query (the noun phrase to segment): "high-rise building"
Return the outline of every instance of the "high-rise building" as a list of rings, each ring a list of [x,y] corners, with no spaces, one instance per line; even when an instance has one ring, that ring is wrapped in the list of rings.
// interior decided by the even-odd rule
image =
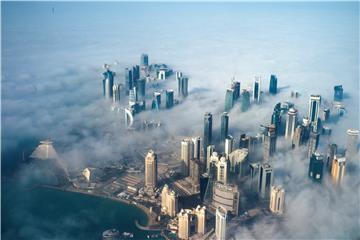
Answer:
[[[212,119],[213,121],[212,114],[208,112],[204,114],[204,134],[203,139],[204,151],[204,153],[206,149],[212,142]]]
[[[199,160],[192,159],[190,160],[189,175],[191,180],[192,186],[192,192],[195,193],[199,192],[200,188],[200,164]]]
[[[275,75],[271,75],[270,77],[269,92],[270,94],[275,95],[277,94],[277,77]]]
[[[140,61],[140,66],[148,66],[149,64],[148,55],[143,53],[141,56]]]
[[[192,143],[191,139],[186,138],[181,141],[181,159],[183,168],[183,172],[184,176],[188,176],[189,174],[190,160],[192,159],[193,155],[192,149],[193,149]]]
[[[137,85],[138,96],[139,100],[144,100],[146,95],[146,82],[145,78],[143,78],[138,80],[137,79],[137,83],[136,87]]]
[[[257,103],[259,103],[261,100],[261,93],[260,95],[261,89],[261,78],[259,77],[255,77],[255,79],[253,89],[253,101]]]
[[[226,90],[225,101],[225,111],[228,112],[233,108],[234,104],[234,90],[232,89],[228,89]]]
[[[312,124],[316,124],[316,121],[317,123],[319,117],[319,113],[321,101],[321,96],[319,95],[311,95],[310,98],[309,103],[308,116],[311,123]]]
[[[161,211],[165,214],[171,216],[169,217],[173,217],[176,215],[178,206],[178,198],[175,192],[169,189],[168,185],[165,184],[162,190],[161,195]]]
[[[271,188],[270,201],[270,205],[269,207],[271,212],[272,212],[279,215],[283,214],[284,210],[285,202],[285,190],[280,186],[272,186]]]
[[[181,209],[181,210],[178,214],[178,238],[182,240],[186,240],[189,239],[190,235],[190,213],[192,213],[188,210]]]
[[[146,190],[150,192],[154,192],[154,191],[157,186],[157,156],[153,150],[149,150],[145,158],[145,186]]]
[[[310,159],[308,175],[310,179],[311,178],[314,181],[320,182],[322,180],[323,172],[323,163],[324,157],[320,153],[316,152],[314,153],[313,153]]]
[[[136,86],[137,85],[137,81],[140,77],[140,69],[139,65],[136,65],[132,67],[132,80],[133,86]]]
[[[224,143],[225,141],[225,139],[228,135],[229,117],[227,112],[223,112],[221,116],[221,121],[220,138],[221,142]]]
[[[126,95],[128,95],[130,90],[134,87],[133,82],[133,78],[132,69],[126,68],[125,69],[125,91]]]
[[[178,80],[178,93],[179,97],[180,97],[184,98],[188,96],[188,77],[179,77]]]
[[[330,110],[329,108],[325,108],[322,113],[321,119],[323,122],[327,122],[329,120],[330,116]]]
[[[331,172],[332,179],[334,184],[336,185],[340,184],[345,175],[346,159],[347,158],[343,158],[345,157],[339,158],[335,157],[333,160]]]
[[[105,97],[106,98],[112,98],[113,94],[113,89],[115,73],[116,72],[110,71],[108,68],[107,71],[103,73],[103,78],[104,76],[103,83],[103,94]]]
[[[165,93],[166,93],[166,108],[169,109],[173,107],[174,103],[174,91],[171,89],[167,89]]]
[[[302,125],[298,125],[295,129],[293,138],[292,143],[292,148],[297,148],[302,145],[302,141],[304,132],[303,129],[304,127]]]
[[[248,152],[249,152],[247,148],[240,148],[242,149],[237,149],[231,152],[228,156],[229,161],[230,165],[230,172],[237,176],[240,180],[248,171]]]
[[[336,157],[337,151],[337,144],[332,143],[334,144],[329,144],[327,156],[326,166],[329,171],[331,172],[332,170],[332,165],[333,161]]]
[[[206,167],[206,172],[209,173],[210,169],[209,167],[210,159],[212,155],[215,151],[215,145],[209,145],[208,147],[207,145],[206,152],[206,159],[204,156],[205,160],[204,164]]]
[[[272,166],[268,163],[264,163],[260,165],[259,170],[258,190],[260,198],[264,199],[268,199],[270,196],[269,197],[270,191],[270,187],[272,186],[273,180],[273,170]]]
[[[296,126],[297,126],[297,110],[293,108],[290,108],[288,111],[287,116],[285,132],[285,137],[286,139],[293,140],[294,135]]]
[[[153,96],[152,105],[152,109],[156,110],[160,110],[161,104],[161,93],[159,92],[154,92]]]
[[[260,163],[251,163],[250,165],[249,163],[250,171],[250,180],[251,178],[250,185],[251,189],[255,189],[258,190],[259,182],[260,165]]]
[[[343,89],[342,85],[336,85],[338,86],[334,86],[334,101],[339,101],[340,103],[343,99]]]
[[[271,124],[273,124],[275,125],[276,133],[278,134],[280,133],[282,129],[281,128],[281,103],[278,103],[274,108],[274,109],[271,119]]]
[[[311,131],[310,134],[310,136],[308,146],[308,153],[307,155],[308,157],[312,156],[313,153],[315,153],[319,145],[320,134],[316,132]]]
[[[201,138],[199,137],[194,137],[192,138],[193,152],[193,158],[199,160],[200,160],[201,148]]]
[[[267,128],[266,132],[264,136],[263,149],[264,150],[263,155],[263,161],[266,162],[270,161],[271,155],[272,157],[276,150],[276,138],[277,138],[276,134],[275,125],[273,124],[270,125],[265,128]]]
[[[194,211],[196,218],[196,232],[200,234],[205,234],[206,230],[206,207],[204,206],[202,207],[201,208],[199,204]]]
[[[215,232],[216,240],[226,240],[226,226],[227,216],[227,212],[225,208],[221,206],[218,206],[216,210],[216,217]]]
[[[227,156],[233,151],[234,139],[231,135],[228,135],[225,140],[225,155]]]
[[[216,163],[217,171],[217,181],[223,183],[223,184],[227,184],[228,178],[229,165],[227,159],[225,157],[221,157],[220,159],[221,160]]]
[[[250,107],[250,92],[247,90],[243,89],[241,95],[241,110],[242,112],[246,112]]]
[[[234,91],[234,99],[235,101],[239,99],[240,97],[240,82],[236,81],[232,81],[231,85],[231,89],[235,90]]]
[[[348,129],[347,132],[347,136],[346,151],[346,155],[345,155],[347,160],[355,160],[356,157],[358,152],[358,146],[359,130],[353,129]]]
[[[113,87],[113,102],[115,103],[120,101],[120,100],[121,84],[114,84]]]

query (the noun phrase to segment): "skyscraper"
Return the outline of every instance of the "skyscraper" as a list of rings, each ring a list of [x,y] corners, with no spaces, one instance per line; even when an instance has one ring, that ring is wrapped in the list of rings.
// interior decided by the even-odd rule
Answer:
[[[275,126],[276,132],[278,135],[281,131],[282,133],[281,124],[281,107],[279,102],[275,107],[273,113],[271,117],[271,124],[274,124]]]
[[[152,105],[152,109],[156,110],[160,110],[161,104],[161,93],[159,92],[154,92],[153,96]]]
[[[115,103],[120,101],[120,94],[121,88],[121,84],[114,84],[113,87],[113,102]]]
[[[132,70],[128,68],[125,68],[125,91],[126,95],[128,95],[130,90],[134,87],[133,82]]]
[[[349,129],[347,130],[347,134],[346,153],[346,159],[349,160],[355,160],[356,155],[357,157],[358,150],[358,146],[359,130],[353,129]]]
[[[179,97],[180,97],[184,98],[188,96],[188,77],[183,77],[183,76],[178,78],[178,93]]]
[[[233,108],[234,104],[234,90],[232,89],[228,89],[226,90],[225,101],[225,111],[228,112]]]
[[[321,96],[319,95],[311,95],[310,98],[309,103],[308,116],[310,120],[311,123],[313,124],[318,121],[319,115],[320,106],[321,102]]]
[[[115,72],[113,72],[108,69],[107,70],[107,71],[103,73],[104,78],[103,81],[103,94],[105,97],[106,98],[112,98],[113,94],[113,88],[114,82]]]
[[[277,77],[275,75],[271,75],[270,78],[269,93],[273,95],[276,95],[277,93]]]
[[[343,99],[343,89],[342,85],[336,85],[338,86],[334,86],[334,101],[339,101],[340,103]]]
[[[263,161],[266,162],[270,161],[271,155],[272,157],[276,150],[276,140],[277,136],[276,133],[275,126],[276,125],[272,124],[266,127],[266,131],[264,136],[263,149]]]
[[[334,184],[336,185],[340,184],[345,175],[346,160],[347,159],[343,157],[341,158],[334,158],[333,160],[331,172],[331,176]]]
[[[313,153],[310,159],[309,168],[308,174],[310,179],[311,178],[314,181],[320,182],[322,180],[323,172],[323,160],[324,158],[320,153],[316,152],[314,153]]]
[[[182,240],[186,240],[189,239],[190,235],[190,212],[186,210],[182,209],[181,210],[178,214],[178,238]]]
[[[225,157],[221,157],[220,159],[221,160],[216,163],[217,171],[217,181],[223,183],[223,184],[227,184],[228,178],[229,165],[227,159]]]
[[[292,143],[292,149],[297,148],[302,145],[302,141],[304,132],[303,129],[304,127],[302,125],[298,125],[295,129],[293,138]]]
[[[139,100],[144,100],[146,95],[146,82],[145,78],[144,78],[137,80],[137,84],[138,96]]]
[[[240,97],[240,82],[236,81],[232,81],[231,85],[231,89],[235,90],[234,91],[234,99],[235,101],[239,99]]]
[[[234,139],[231,135],[228,135],[225,140],[225,155],[228,156],[229,156],[229,154],[233,151]]]
[[[330,173],[332,170],[332,165],[333,161],[336,157],[337,151],[337,144],[332,143],[334,144],[329,144],[329,146],[328,151],[326,164],[327,168],[329,171]]]
[[[271,188],[270,201],[270,205],[269,207],[271,212],[272,212],[279,215],[283,214],[284,210],[285,202],[285,190],[280,186],[272,186]]]
[[[167,91],[166,89],[166,108],[169,109],[173,107],[174,103],[174,91],[172,89],[168,89]]]
[[[293,108],[290,108],[288,111],[286,123],[285,136],[286,139],[292,140],[294,136],[295,129],[297,124],[297,110]]]
[[[170,216],[170,217],[174,217],[176,214],[178,206],[178,198],[175,192],[174,191],[169,189],[168,185],[165,184],[162,190],[161,195],[161,211],[166,214]]]
[[[145,158],[145,187],[148,192],[152,192],[153,193],[157,185],[157,156],[154,152],[153,150],[149,150]]]
[[[260,95],[261,89],[260,80],[262,79],[259,77],[255,77],[255,79],[253,89],[253,101],[257,103],[261,102],[260,101],[261,93]]]
[[[206,214],[206,207],[204,206],[202,207],[201,208],[199,204],[194,211],[196,218],[196,232],[200,234],[205,234],[206,230]]]
[[[225,139],[228,135],[228,129],[229,121],[229,117],[227,112],[223,112],[221,116],[221,125],[220,136],[220,140],[223,144],[225,141]]]
[[[246,112],[250,107],[250,92],[247,90],[243,89],[241,95],[241,110],[242,112]]]
[[[193,148],[191,139],[186,138],[181,141],[181,159],[183,168],[183,172],[184,176],[188,176],[189,174],[190,160],[192,159],[193,155],[192,150]]]
[[[200,161],[198,160],[192,159],[190,160],[189,175],[191,180],[192,186],[192,192],[194,193],[198,193],[200,190]]]
[[[193,150],[193,158],[199,160],[200,160],[201,148],[201,138],[199,137],[194,137],[192,138]]]
[[[315,153],[317,149],[319,144],[320,134],[316,132],[311,131],[310,134],[310,136],[308,146],[308,152],[307,156],[309,157],[314,153]]]
[[[148,66],[149,65],[148,56],[148,55],[143,53],[141,56],[140,61],[140,66]]]
[[[226,226],[227,216],[227,212],[225,208],[221,206],[218,206],[216,210],[216,217],[215,232],[216,240],[225,240],[226,238]]]
[[[204,131],[203,142],[204,152],[205,154],[207,146],[211,144],[212,142],[212,114],[208,112],[204,114]]]
[[[268,199],[270,196],[269,197],[270,191],[270,187],[272,186],[273,180],[273,170],[272,166],[268,163],[264,163],[260,165],[259,171],[258,190],[260,198],[264,199]]]

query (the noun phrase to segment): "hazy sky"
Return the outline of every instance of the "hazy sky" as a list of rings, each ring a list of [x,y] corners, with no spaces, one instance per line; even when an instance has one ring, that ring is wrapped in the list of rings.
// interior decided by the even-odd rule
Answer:
[[[230,114],[230,133],[238,137],[241,131],[256,133],[260,124],[269,122],[273,107],[276,102],[288,100],[291,89],[302,93],[299,99],[293,100],[301,116],[306,116],[309,94],[320,94],[330,102],[333,96],[333,86],[342,83],[346,97],[344,103],[349,113],[338,125],[333,124],[332,140],[344,148],[346,128],[359,128],[359,3],[349,3],[89,3],[38,3],[2,2],[2,149],[20,151],[19,142],[29,139],[35,141],[47,137],[54,138],[58,150],[69,163],[81,166],[94,162],[119,160],[124,152],[134,151],[150,141],[155,144],[172,135],[202,135],[203,113],[209,110],[217,114],[223,110],[225,91],[232,77],[240,81],[242,89],[251,86],[255,75],[263,76],[262,89],[267,92],[270,74],[276,74],[281,92],[276,98],[266,97],[264,105],[252,107],[248,113],[241,113],[237,105]],[[190,77],[189,84],[190,97],[172,110],[158,113],[147,112],[139,116],[148,119],[161,119],[166,125],[165,131],[148,134],[146,139],[139,133],[129,134],[124,132],[120,118],[110,111],[101,97],[102,64],[109,63],[117,74],[117,82],[124,82],[123,68],[138,64],[142,52],[148,53],[150,62],[165,63],[177,70],[181,70]],[[307,160],[280,153],[278,158],[283,160],[281,168],[291,176],[292,181],[280,176],[278,182],[298,190],[288,193],[288,198],[299,205],[289,205],[289,223],[284,226],[271,223],[265,232],[240,229],[239,234],[243,237],[265,237],[265,233],[287,238],[289,232],[300,238],[313,234],[323,237],[335,236],[340,238],[346,232],[352,236],[359,224],[354,218],[359,217],[358,197],[352,195],[351,187],[359,187],[359,178],[354,178],[344,196],[349,198],[353,211],[339,200],[334,203],[329,201],[336,193],[325,183],[324,200],[314,195],[319,189],[305,182],[302,175],[306,172]],[[296,224],[309,218],[313,211],[300,211],[296,209],[307,209],[315,201],[320,213],[301,228]],[[311,228],[307,225],[323,219],[333,219],[325,228]],[[331,235],[335,229],[332,224],[344,224],[337,235]],[[327,206],[337,206],[339,210],[328,216]],[[219,124],[219,115],[214,115],[215,130]],[[164,87],[175,87],[175,82],[168,82]],[[253,229],[264,229],[262,222]],[[4,162],[15,160],[10,158],[2,158]],[[170,147],[179,152],[179,145]]]

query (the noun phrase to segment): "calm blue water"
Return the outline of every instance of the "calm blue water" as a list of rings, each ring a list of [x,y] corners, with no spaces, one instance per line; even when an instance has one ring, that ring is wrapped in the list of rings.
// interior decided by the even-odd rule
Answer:
[[[147,216],[140,209],[118,202],[82,194],[44,188],[27,188],[14,183],[8,182],[2,185],[2,239],[101,239],[101,235],[104,230],[111,228],[116,228],[121,231],[134,232],[137,239],[144,239],[148,232],[137,229],[134,223],[136,219],[144,226],[147,222]]]

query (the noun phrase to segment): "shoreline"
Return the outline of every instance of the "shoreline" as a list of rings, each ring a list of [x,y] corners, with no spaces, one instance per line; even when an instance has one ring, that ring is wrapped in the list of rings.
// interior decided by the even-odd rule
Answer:
[[[152,213],[144,206],[140,204],[132,204],[131,201],[126,200],[109,196],[107,196],[92,192],[91,193],[83,190],[77,189],[72,188],[72,187],[68,188],[58,187],[59,186],[43,185],[38,185],[34,187],[41,187],[45,188],[58,190],[66,192],[70,192],[82,194],[91,196],[98,197],[115,201],[130,205],[139,209],[147,216],[147,222],[145,226],[141,225],[136,219],[134,223],[137,228],[144,231],[160,231],[163,229],[159,228],[151,228],[153,227],[157,227],[155,223],[155,220],[156,216]]]

